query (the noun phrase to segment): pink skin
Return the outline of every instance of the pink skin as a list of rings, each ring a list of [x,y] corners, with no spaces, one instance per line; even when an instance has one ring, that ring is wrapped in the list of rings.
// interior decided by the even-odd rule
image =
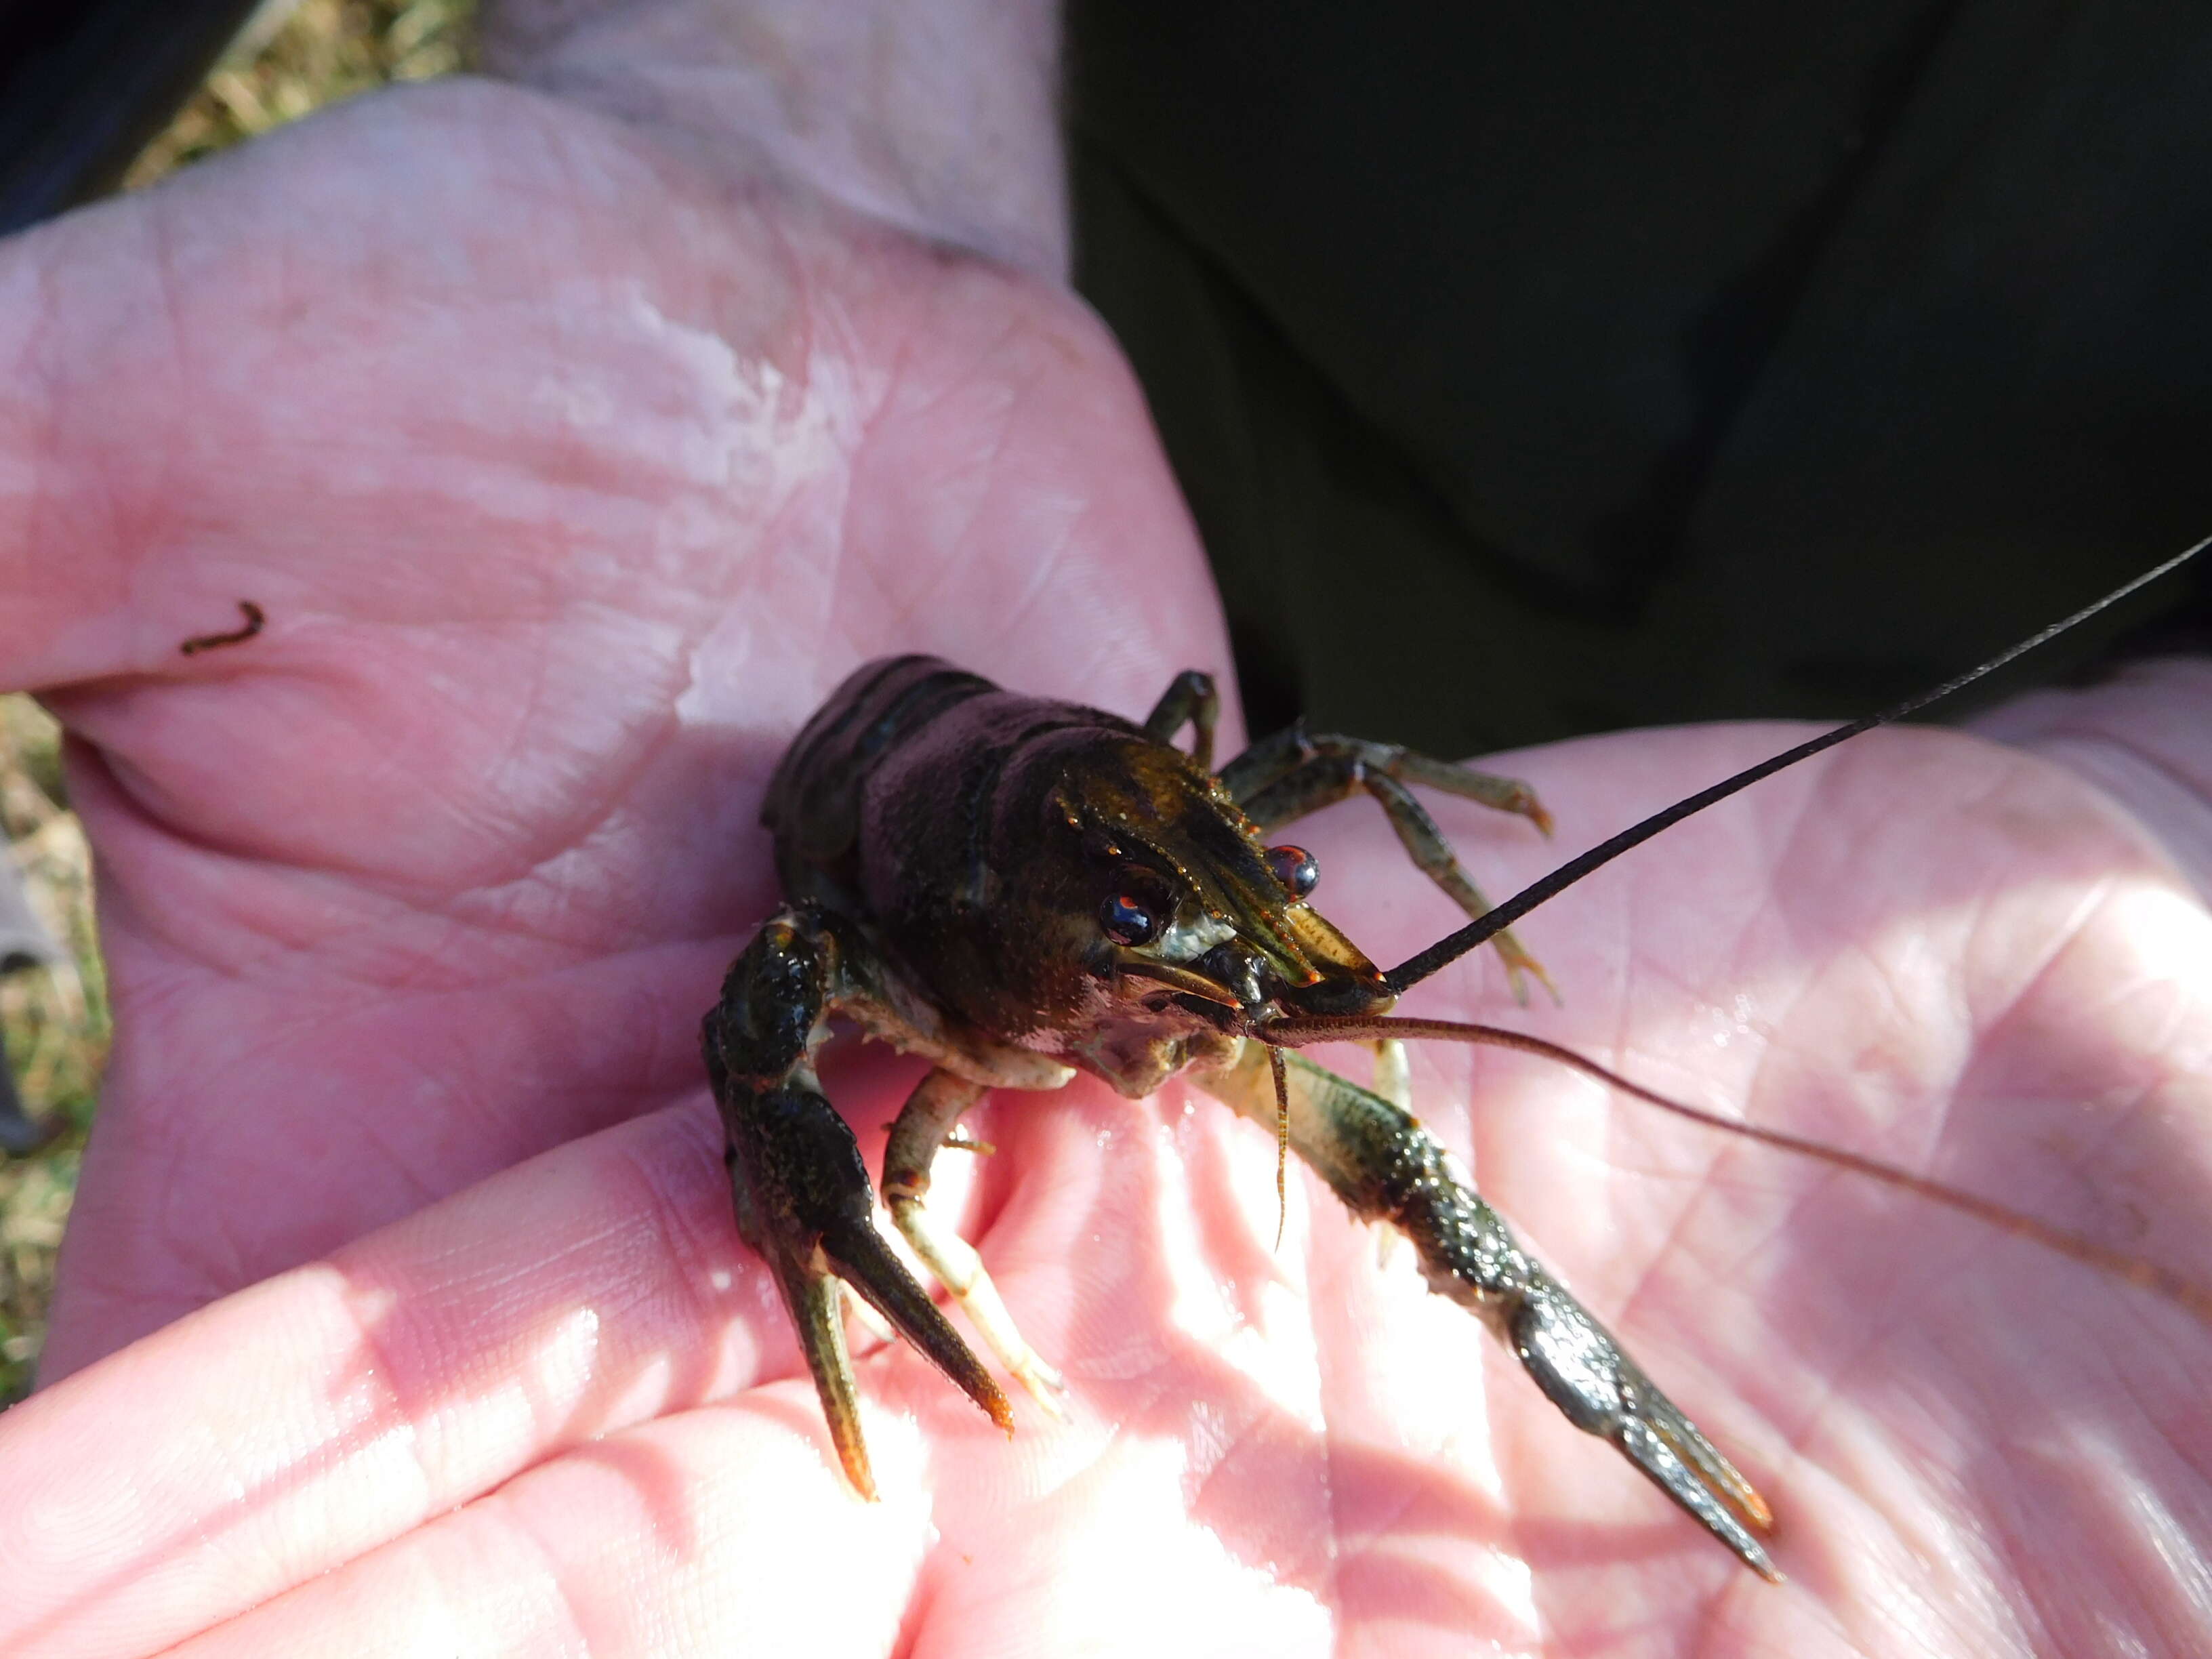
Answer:
[[[2209,1333],[2185,1314],[2017,1241],[1842,1176],[1673,1124],[1527,1060],[1432,1048],[1415,1061],[1423,1112],[1546,1257],[1773,1500],[1788,1589],[1758,1583],[1600,1445],[1574,1434],[1465,1315],[1427,1296],[1306,1181],[1278,1252],[1267,1139],[1178,1085],[1139,1105],[1091,1086],[991,1103],[965,1218],[1028,1335],[1072,1380],[1066,1425],[1023,1406],[1012,1443],[908,1352],[861,1363],[883,1503],[847,1494],[773,1291],[736,1237],[694,1035],[724,965],[775,898],[756,806],[781,743],[858,659],[932,649],[1020,687],[1140,713],[1177,667],[1227,668],[1216,599],[1130,380],[1097,325],[1062,292],[695,165],[611,119],[516,89],[465,82],[365,102],[1,250],[0,683],[40,689],[72,726],[74,783],[100,852],[119,1042],[64,1261],[43,1393],[0,1420],[0,1650],[14,1656],[295,1653],[1053,1652],[2173,1653],[2206,1650]],[[1516,1015],[1486,960],[1439,975],[1407,1011],[1516,1020],[1679,1095],[1899,1161],[2212,1279],[2212,921],[2143,829],[2066,769],[1973,737],[1908,732],[1853,744],[1642,848],[1525,926],[1566,1001]],[[1559,846],[1456,803],[1438,809],[1493,891],[1790,738],[1784,728],[1723,727],[1590,739],[1515,757],[1564,826]],[[1358,802],[1297,833],[1322,857],[1322,907],[1386,963],[1454,920]],[[872,1052],[838,1057],[830,1081],[871,1149],[916,1068]],[[261,639],[185,659],[179,641],[232,626],[241,597],[269,612]]]

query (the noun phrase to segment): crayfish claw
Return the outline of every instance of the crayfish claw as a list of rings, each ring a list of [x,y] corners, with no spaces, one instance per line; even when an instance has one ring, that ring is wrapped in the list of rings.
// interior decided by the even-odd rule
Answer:
[[[1012,1409],[1003,1392],[921,1285],[892,1251],[865,1212],[854,1223],[823,1234],[819,1249],[831,1269],[1007,1433],[1014,1431]]]
[[[1674,1443],[1653,1426],[1639,1419],[1625,1419],[1611,1438],[1626,1456],[1680,1507],[1733,1551],[1743,1563],[1770,1583],[1781,1583],[1785,1578],[1731,1507],[1721,1501],[1678,1455]]]
[[[1778,1583],[1783,1577],[1750,1528],[1770,1529],[1771,1512],[1756,1490],[1621,1350],[1603,1327],[1538,1265],[1523,1257],[1519,1285],[1505,1322],[1509,1339],[1530,1377],[1576,1426],[1610,1442],[1670,1498],[1764,1578]]]
[[[1429,1286],[1483,1319],[1510,1344],[1530,1377],[1575,1427],[1608,1441],[1753,1571],[1774,1582],[1781,1577],[1753,1531],[1771,1528],[1771,1512],[1752,1486],[1639,1369],[1598,1322],[1520,1245],[1499,1215],[1461,1177],[1446,1152],[1403,1106],[1294,1054],[1285,1054],[1291,1145],[1358,1218],[1389,1223],[1413,1243]],[[1277,1109],[1269,1056],[1249,1041],[1228,1066],[1200,1075],[1200,1084],[1243,1115],[1273,1130]]]
[[[843,1294],[835,1277],[809,1270],[796,1261],[775,1261],[779,1287],[811,1370],[838,1459],[848,1482],[860,1497],[872,1503],[878,1496],[859,1417],[857,1394],[841,1318]]]
[[[726,1158],[739,1232],[771,1267],[814,1378],[843,1472],[857,1493],[872,1498],[875,1490],[863,1439],[843,1320],[847,1286],[944,1372],[1003,1429],[1012,1432],[1012,1411],[1005,1395],[874,1225],[875,1195],[854,1133],[822,1093],[810,1059],[830,1009],[837,945],[817,916],[788,911],[765,925],[726,977],[722,998],[703,1023],[702,1053],[726,1131]]]
[[[857,1493],[872,1498],[875,1491],[861,1433],[843,1319],[846,1287],[932,1362],[1003,1429],[1012,1431],[1012,1411],[1004,1394],[872,1224],[873,1195],[857,1143],[842,1119],[819,1093],[802,1086],[752,1091],[726,1078],[720,1083],[740,1232],[771,1265],[816,1384],[843,1472]]]

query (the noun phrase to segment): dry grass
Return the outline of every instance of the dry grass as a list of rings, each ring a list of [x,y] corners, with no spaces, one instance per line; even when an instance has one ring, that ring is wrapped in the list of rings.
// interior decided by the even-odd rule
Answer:
[[[301,0],[293,8],[265,4],[240,39],[167,129],[148,146],[125,176],[125,188],[137,188],[188,162],[322,106],[390,82],[427,79],[460,68],[467,57],[476,0]]]
[[[0,1160],[0,1404],[25,1391],[40,1343],[54,1261],[94,1105],[109,1033],[105,988],[93,915],[90,854],[76,817],[64,807],[58,765],[59,733],[52,720],[27,696],[0,697],[0,830],[37,911],[55,939],[68,946],[70,961],[0,978],[0,1030],[26,1106],[39,1118],[67,1125],[61,1135],[35,1157]]]
[[[15,859],[44,921],[70,947],[71,962],[0,979],[0,1031],[27,1109],[64,1129],[38,1155],[0,1161],[0,1408],[27,1392],[43,1335],[56,1252],[69,1210],[109,1037],[106,989],[94,927],[90,855],[61,787],[57,726],[27,696],[0,696],[0,856]],[[428,78],[464,64],[476,0],[303,0],[296,7],[267,6],[197,94],[131,169],[125,188],[137,188],[191,161],[325,105],[393,80]]]

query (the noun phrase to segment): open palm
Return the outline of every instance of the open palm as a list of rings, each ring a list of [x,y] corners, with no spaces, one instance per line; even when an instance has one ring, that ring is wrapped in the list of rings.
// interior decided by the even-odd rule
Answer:
[[[1457,1651],[1474,1643],[1624,1651],[2185,1650],[2203,1642],[2187,1571],[2212,1521],[2197,1395],[2212,1339],[2185,1315],[1986,1229],[1648,1118],[1531,1063],[1448,1052],[1416,1066],[1424,1113],[1543,1253],[1777,1503],[1791,1589],[1760,1585],[1540,1400],[1470,1322],[1302,1192],[1279,1252],[1266,1139],[1179,1087],[1134,1106],[1091,1085],[989,1104],[964,1212],[1027,1335],[1071,1377],[1069,1422],[1026,1416],[1012,1446],[908,1353],[863,1363],[883,1504],[843,1492],[773,1290],[737,1240],[695,1036],[723,966],[775,899],[757,807],[780,748],[830,686],[866,656],[929,649],[1024,690],[1139,712],[1178,667],[1226,668],[1217,605],[1132,386],[1097,326],[1062,295],[693,167],[617,125],[514,88],[464,82],[363,102],[143,198],[76,216],[8,250],[0,681],[44,690],[76,733],[73,784],[99,848],[119,1041],[64,1262],[43,1395],[0,1421],[0,1480],[19,1517],[0,1547],[9,1653],[300,1652]],[[1567,995],[1533,1024],[1664,1089],[1895,1158],[2185,1267],[2208,1261],[2207,921],[2137,833],[2063,774],[1968,738],[1911,733],[1832,756],[1601,876],[1525,930]],[[1567,744],[1520,760],[1573,840],[1588,841],[1781,741],[1723,729]],[[1387,962],[1450,922],[1382,826],[1348,806],[1317,826],[1324,909]],[[871,1147],[918,1068],[875,1052],[836,1055],[825,1077]],[[1523,825],[1449,822],[1499,890],[1548,861]],[[1419,993],[1424,1012],[1497,1015],[1496,971],[1467,963]],[[185,659],[179,641],[230,626],[243,598],[268,613],[261,638]]]

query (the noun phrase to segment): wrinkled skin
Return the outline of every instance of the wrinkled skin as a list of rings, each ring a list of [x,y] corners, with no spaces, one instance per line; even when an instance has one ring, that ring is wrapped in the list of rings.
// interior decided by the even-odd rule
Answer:
[[[781,1309],[736,1235],[691,1035],[726,960],[775,897],[756,808],[779,748],[841,673],[871,653],[930,649],[1023,689],[1139,714],[1178,667],[1227,665],[1206,574],[1128,380],[1097,329],[1064,296],[707,178],[605,120],[516,91],[462,85],[367,102],[0,253],[9,373],[0,394],[0,679],[46,688],[80,738],[72,776],[100,854],[120,1041],[67,1251],[43,1395],[0,1420],[0,1649],[15,1655],[289,1652],[1149,1652],[2069,1653],[2203,1650],[2209,1334],[2177,1311],[1948,1214],[1662,1121],[1533,1062],[1430,1051],[1414,1069],[1424,1114],[1543,1254],[1774,1499],[1787,1589],[1761,1585],[1553,1413],[1463,1315],[1425,1294],[1303,1180],[1279,1252],[1266,1138],[1176,1087],[1133,1104],[1091,1085],[984,1108],[976,1132],[996,1144],[964,1218],[1027,1334],[1072,1379],[1067,1425],[1026,1414],[1011,1446],[907,1352],[862,1364],[886,1499],[866,1508],[841,1488]],[[2211,926],[2137,831],[2065,772],[1972,738],[1911,733],[1854,744],[1646,848],[1527,924],[1567,1000],[1528,1023],[1662,1088],[1905,1162],[2212,1277]],[[1515,757],[1564,826],[1560,848],[1449,803],[1437,810],[1493,890],[1785,739],[1772,727],[1623,735]],[[1454,921],[1364,803],[1315,824],[1327,912],[1388,963]],[[915,1068],[871,1054],[833,1063],[830,1083],[872,1152]],[[1470,962],[1423,988],[1407,1012],[1509,1013],[1496,969]],[[262,639],[184,662],[178,641],[231,625],[240,596],[269,610]]]

